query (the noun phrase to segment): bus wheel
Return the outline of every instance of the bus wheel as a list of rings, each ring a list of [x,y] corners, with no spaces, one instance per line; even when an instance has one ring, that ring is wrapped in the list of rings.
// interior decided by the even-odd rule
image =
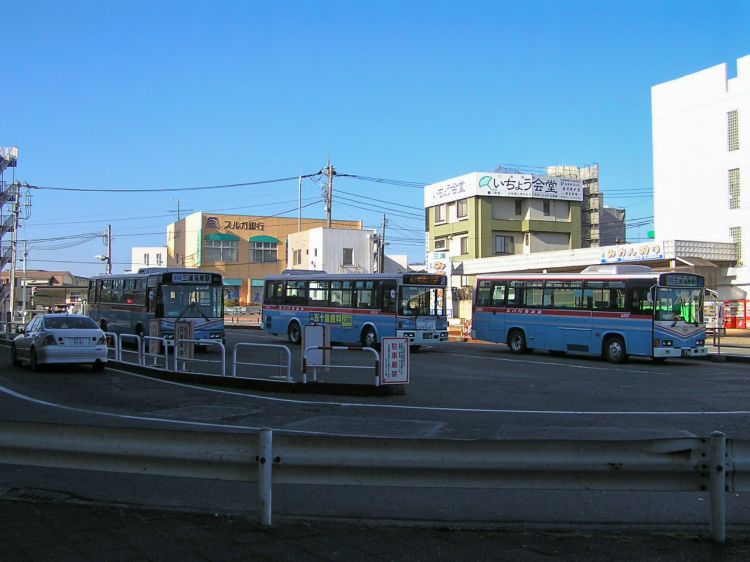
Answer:
[[[527,350],[526,338],[521,330],[512,330],[508,336],[508,345],[511,351],[516,354],[524,354]]]
[[[288,336],[289,342],[295,345],[299,345],[301,342],[301,332],[299,324],[295,320],[289,324],[288,331]]]
[[[376,349],[377,345],[377,337],[374,330],[370,327],[368,327],[363,330],[361,337],[361,342],[364,348],[365,347]]]
[[[608,362],[618,364],[623,362],[626,358],[626,352],[624,340],[619,336],[611,336],[605,341],[604,348],[604,355]]]

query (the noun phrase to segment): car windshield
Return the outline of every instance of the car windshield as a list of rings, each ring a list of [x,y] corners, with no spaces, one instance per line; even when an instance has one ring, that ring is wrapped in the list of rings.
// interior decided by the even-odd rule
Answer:
[[[690,323],[698,324],[703,322],[703,288],[677,288],[659,287],[657,290],[657,300],[655,308],[655,319],[665,321],[684,321]]]
[[[445,315],[445,309],[444,288],[413,286],[401,286],[400,299],[399,314],[406,316],[440,316]]]
[[[223,296],[223,290],[221,286],[200,285],[175,285],[163,285],[164,316],[168,318],[218,318],[222,316]]]
[[[88,317],[82,316],[63,316],[59,317],[46,317],[44,320],[44,327],[48,329],[97,329],[98,327],[95,321]]]

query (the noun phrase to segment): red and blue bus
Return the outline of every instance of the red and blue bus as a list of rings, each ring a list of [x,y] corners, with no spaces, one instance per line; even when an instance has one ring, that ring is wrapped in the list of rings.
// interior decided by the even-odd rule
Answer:
[[[536,349],[559,353],[568,352],[602,356],[614,364],[624,361],[628,355],[650,357],[659,362],[671,357],[701,357],[707,354],[705,342],[706,332],[703,316],[704,278],[698,274],[675,272],[655,272],[646,266],[628,265],[608,266],[591,266],[579,274],[499,274],[477,276],[474,298],[472,322],[472,335],[475,339],[507,344],[513,353],[524,353]]]
[[[286,335],[291,343],[300,344],[302,327],[306,325],[321,324],[330,326],[330,341],[349,345],[358,344],[368,347],[377,347],[384,337],[408,337],[411,347],[415,349],[424,344],[436,344],[448,341],[448,323],[446,313],[446,276],[438,274],[414,273],[388,274],[328,274],[324,272],[298,272],[290,270],[281,274],[265,278],[262,325],[266,331],[274,335]]]
[[[222,276],[216,273],[190,269],[145,268],[135,273],[104,275],[93,278],[89,281],[88,314],[98,322],[103,330],[121,334],[134,334],[142,337],[147,335],[164,337],[169,341],[174,339],[175,321],[181,320],[190,321],[193,326],[193,336],[195,340],[224,341],[224,310]],[[153,320],[158,320],[158,333],[150,333]]]

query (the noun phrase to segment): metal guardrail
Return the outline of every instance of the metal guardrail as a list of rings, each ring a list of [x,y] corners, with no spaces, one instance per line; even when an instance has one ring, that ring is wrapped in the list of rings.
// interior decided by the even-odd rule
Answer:
[[[317,368],[324,368],[371,369],[374,366],[351,365],[317,364],[307,364],[307,357],[308,353],[313,350],[333,350],[356,351],[358,352],[365,351],[371,352],[375,357],[375,362],[374,367],[375,373],[375,380],[374,385],[379,387],[380,383],[379,371],[380,357],[376,350],[368,347],[358,346],[310,346],[305,348],[303,355],[303,383],[307,383],[307,368],[310,367],[313,371],[313,381],[317,381]]]
[[[281,345],[275,344],[238,343],[233,347],[232,366],[232,377],[239,378],[246,378],[237,376],[238,365],[242,365],[264,367],[273,367],[286,370],[286,383],[293,383],[291,372],[291,353],[288,347]],[[238,361],[238,351],[244,348],[268,348],[281,350],[285,355],[287,360],[286,365],[278,364],[280,365],[262,363]]]
[[[153,475],[204,478],[259,483],[259,522],[264,525],[272,524],[272,483],[322,485],[439,487],[493,489],[662,491],[709,492],[711,500],[710,533],[714,541],[726,541],[726,492],[750,492],[750,440],[728,440],[718,431],[707,438],[688,438],[612,441],[540,440],[479,440],[397,439],[284,434],[274,435],[270,429],[254,434],[123,428],[4,421],[0,423],[0,463]]]
[[[213,376],[225,376],[226,372],[226,353],[224,344],[219,341],[188,339],[176,339],[174,345],[174,372],[188,372],[185,367],[187,362],[209,363],[220,364],[221,368],[219,375],[212,373],[200,373]],[[221,359],[217,360],[195,358],[193,353],[180,353],[183,349],[187,351],[190,344],[197,345],[218,347],[220,350]],[[181,363],[183,368],[180,368]]]
[[[115,356],[110,358],[116,361],[120,361],[120,356],[119,352],[120,350],[119,337],[117,333],[104,331],[104,333],[108,348],[108,360],[109,358],[109,352],[112,351]],[[109,345],[111,341],[113,345]]]
[[[169,370],[169,364],[168,341],[165,337],[148,336],[144,336],[142,347],[143,351],[141,355],[142,359],[141,366],[164,370]],[[158,343],[157,349],[163,350],[163,353],[155,352],[151,352],[152,347],[152,343]],[[161,360],[163,357],[163,363]]]
[[[118,354],[118,361],[129,364],[133,364],[141,366],[143,365],[143,354],[142,341],[140,336],[133,334],[122,333],[119,337]],[[129,341],[134,343],[135,341],[136,347],[135,351],[128,349],[124,349],[124,344]],[[136,362],[126,360],[125,357],[128,357],[133,354],[136,354],[137,358]]]

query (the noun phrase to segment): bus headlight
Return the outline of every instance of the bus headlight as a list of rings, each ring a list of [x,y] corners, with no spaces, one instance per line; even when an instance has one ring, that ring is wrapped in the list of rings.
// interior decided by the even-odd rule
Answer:
[[[663,340],[655,339],[654,342],[654,347],[672,347],[673,345],[673,341],[671,340]]]
[[[697,339],[695,343],[696,346],[704,346],[705,344],[705,340],[703,339]]]

